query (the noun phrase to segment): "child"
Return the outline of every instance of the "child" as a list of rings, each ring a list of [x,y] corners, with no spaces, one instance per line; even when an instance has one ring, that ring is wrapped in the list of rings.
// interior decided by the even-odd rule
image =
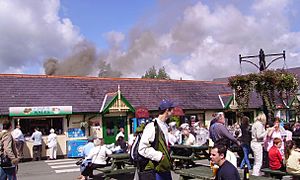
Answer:
[[[269,165],[270,169],[274,170],[278,170],[285,171],[285,167],[283,165],[283,159],[281,153],[280,154],[280,149],[282,145],[282,140],[279,138],[274,138],[273,142],[273,146],[270,149],[268,154],[269,156]]]

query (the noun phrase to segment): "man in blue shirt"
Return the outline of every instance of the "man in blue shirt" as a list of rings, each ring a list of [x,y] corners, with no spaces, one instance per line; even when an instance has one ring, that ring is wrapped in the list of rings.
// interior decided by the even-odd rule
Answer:
[[[88,139],[88,143],[83,146],[83,152],[82,150],[83,156],[82,154],[83,158],[87,157],[90,151],[94,146],[93,139],[94,138],[90,137]]]
[[[33,160],[37,160],[37,161],[41,160],[42,144],[42,133],[40,132],[38,127],[36,127],[34,132],[31,137],[31,140],[33,140]]]
[[[240,180],[240,176],[235,166],[225,159],[227,149],[225,145],[221,144],[217,144],[212,148],[211,152],[211,156],[210,156],[212,163],[218,165],[219,167],[219,168],[216,175],[215,180]]]

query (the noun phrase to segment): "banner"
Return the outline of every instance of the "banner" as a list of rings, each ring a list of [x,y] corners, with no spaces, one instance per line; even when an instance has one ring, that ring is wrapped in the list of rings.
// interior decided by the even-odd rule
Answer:
[[[53,115],[63,115],[72,114],[72,106],[41,106],[37,107],[9,107],[9,116],[36,116]]]

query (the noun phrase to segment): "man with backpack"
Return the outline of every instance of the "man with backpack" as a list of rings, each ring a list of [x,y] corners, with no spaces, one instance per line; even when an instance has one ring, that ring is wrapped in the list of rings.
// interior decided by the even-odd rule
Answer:
[[[144,180],[145,179],[168,180],[172,180],[171,171],[171,167],[172,165],[170,161],[170,157],[168,147],[168,126],[166,123],[167,119],[169,119],[173,113],[174,103],[168,100],[164,100],[160,102],[159,109],[159,113],[158,117],[154,119],[151,123],[147,124],[145,128],[141,137],[138,149],[138,153],[149,160],[144,169],[140,169],[139,178]]]
[[[11,122],[8,120],[4,120],[2,124],[3,124],[3,129],[0,133],[0,154],[1,158],[3,158],[0,164],[0,179],[2,180],[11,179],[15,180],[17,179],[16,174],[16,167],[18,164],[19,160],[16,147],[15,146],[12,135],[11,134]]]

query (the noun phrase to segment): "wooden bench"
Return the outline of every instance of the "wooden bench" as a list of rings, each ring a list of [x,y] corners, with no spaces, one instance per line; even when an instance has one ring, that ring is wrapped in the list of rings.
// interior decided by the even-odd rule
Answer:
[[[300,174],[295,174],[281,171],[277,170],[272,170],[268,168],[265,168],[260,170],[265,173],[266,176],[276,177],[279,179],[283,178],[281,177],[284,176],[290,176],[294,178],[292,179],[299,180],[300,178]]]
[[[136,168],[133,166],[128,166],[128,167],[121,169],[111,169],[110,167],[108,168],[98,168],[95,170],[100,171],[101,176],[105,179],[110,179],[111,176],[124,174],[133,173],[134,173]]]
[[[272,170],[268,168],[264,168],[260,170],[262,171],[260,172],[264,172],[265,174],[265,176],[274,177],[272,178],[282,179],[282,177],[288,175],[288,174],[289,173],[278,170]]]
[[[199,166],[195,167],[187,169],[183,169],[175,170],[175,173],[180,175],[180,179],[182,180],[189,179],[196,179],[211,180],[212,178],[212,171],[210,167],[202,166]],[[269,180],[272,178],[268,177],[264,177],[260,176],[260,177],[250,175],[250,179],[253,180]],[[241,179],[243,179],[243,175],[241,171],[240,174]]]
[[[177,167],[182,168],[187,168],[196,166],[196,164],[194,162],[194,160],[204,159],[208,159],[209,155],[206,151],[208,150],[208,146],[196,146],[178,145],[174,145],[172,146],[171,147],[171,152],[170,156],[174,167],[177,168]]]
[[[212,169],[211,171],[210,167],[202,166],[198,166],[196,167],[195,167],[187,169],[183,169],[175,170],[175,173],[180,175],[180,179],[182,180],[189,179],[198,179],[211,180],[212,178]],[[250,179],[253,180],[271,180],[271,178],[269,177],[258,176],[254,176],[250,175]],[[241,171],[240,174],[241,179],[243,179],[243,175]]]

